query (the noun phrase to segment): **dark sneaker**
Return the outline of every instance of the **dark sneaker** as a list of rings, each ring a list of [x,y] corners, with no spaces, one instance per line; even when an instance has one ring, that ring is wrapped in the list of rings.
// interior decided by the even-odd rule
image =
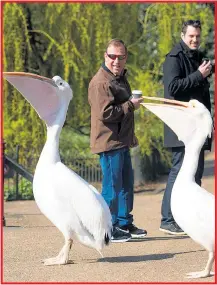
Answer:
[[[133,239],[134,238],[143,238],[147,235],[147,231],[142,229],[137,228],[134,224],[129,224],[131,225],[128,225],[120,227],[120,230],[124,231],[122,232],[130,233]]]
[[[4,215],[3,217],[3,224],[4,228],[6,225],[6,221]]]
[[[111,242],[117,243],[126,242],[132,238],[130,234],[119,229],[118,227],[114,227],[113,232],[112,230]]]
[[[186,235],[186,233],[180,228],[176,222],[172,222],[174,223],[170,223],[166,225],[161,225],[159,229],[159,230],[169,234],[176,235]]]

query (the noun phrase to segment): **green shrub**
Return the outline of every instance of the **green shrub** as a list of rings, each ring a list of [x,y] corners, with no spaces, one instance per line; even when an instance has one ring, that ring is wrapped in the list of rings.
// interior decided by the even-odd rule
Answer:
[[[30,200],[34,199],[32,185],[32,183],[27,180],[23,178],[21,178],[19,179],[18,188],[18,196],[17,198],[16,189],[16,184],[15,179],[5,179],[4,186],[4,199],[5,201],[22,200]]]

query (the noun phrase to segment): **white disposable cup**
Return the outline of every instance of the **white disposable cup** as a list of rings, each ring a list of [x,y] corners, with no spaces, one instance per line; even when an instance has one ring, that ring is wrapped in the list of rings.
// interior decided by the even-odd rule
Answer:
[[[142,95],[142,91],[140,90],[132,90],[132,94],[133,98],[140,98]]]

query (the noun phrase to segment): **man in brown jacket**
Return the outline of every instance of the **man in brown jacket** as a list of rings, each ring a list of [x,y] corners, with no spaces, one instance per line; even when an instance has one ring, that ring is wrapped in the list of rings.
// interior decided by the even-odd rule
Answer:
[[[143,238],[147,233],[145,230],[137,228],[133,223],[133,215],[129,213],[133,210],[133,172],[129,148],[139,145],[134,133],[134,111],[140,107],[141,98],[131,98],[131,89],[125,75],[126,73],[125,66],[127,58],[127,49],[123,41],[118,39],[113,39],[108,44],[104,57],[105,61],[92,79],[89,85],[88,98],[91,108],[91,151],[100,155],[100,162],[103,174],[102,189],[102,194],[111,211],[113,225],[112,238],[112,242],[125,242],[132,238]]]

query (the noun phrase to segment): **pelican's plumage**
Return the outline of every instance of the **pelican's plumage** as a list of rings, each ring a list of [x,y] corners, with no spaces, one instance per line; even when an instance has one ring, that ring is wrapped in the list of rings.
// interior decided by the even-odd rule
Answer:
[[[46,123],[47,129],[47,139],[37,164],[34,176],[33,185],[34,198],[40,210],[62,233],[65,239],[65,244],[57,257],[51,258],[44,260],[44,265],[59,264],[64,264],[68,263],[69,253],[74,236],[77,236],[80,242],[95,249],[100,252],[105,244],[109,242],[111,235],[112,221],[109,209],[103,198],[93,186],[88,184],[87,182],[61,162],[59,154],[59,138],[61,130],[65,120],[69,103],[72,98],[72,91],[67,82],[56,76],[51,79],[33,74],[8,72],[4,74],[4,78],[12,84],[30,103],[34,108],[42,120]]]
[[[195,175],[197,168],[200,151],[207,137],[211,137],[212,129],[212,121],[210,113],[204,105],[196,100],[191,100],[189,103],[172,100],[168,100],[160,99],[166,104],[142,103],[143,105],[157,116],[175,132],[180,140],[184,142],[185,146],[185,153],[182,165],[173,187],[171,197],[171,210],[174,218],[178,225],[195,241],[204,247],[209,253],[209,258],[205,269],[200,272],[193,272],[188,274],[188,278],[197,278],[209,276],[213,274],[211,271],[214,260],[215,221],[215,208],[214,195],[208,192],[197,184],[195,181]]]

